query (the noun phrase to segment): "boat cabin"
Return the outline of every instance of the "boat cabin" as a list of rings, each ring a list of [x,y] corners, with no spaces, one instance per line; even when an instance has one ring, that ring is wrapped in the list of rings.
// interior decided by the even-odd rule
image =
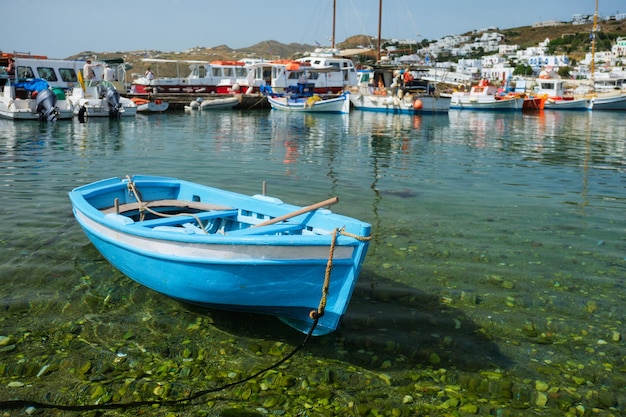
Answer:
[[[66,91],[73,88],[78,85],[78,73],[82,71],[85,61],[75,60],[49,59],[45,56],[16,53],[3,53],[0,59],[0,67],[2,70],[0,73],[0,86],[5,85],[9,77],[6,70],[9,58],[14,58],[15,72],[11,79],[24,81],[34,79],[42,79],[47,81],[52,88],[60,88]],[[97,80],[102,79],[103,72],[106,64],[110,64],[115,72],[115,78],[118,90],[124,85],[125,79],[125,68],[122,58],[102,61],[94,61],[94,64],[100,64],[100,66],[93,67],[95,74]]]
[[[0,66],[3,69],[0,75],[0,84],[4,85],[9,78],[7,71],[9,58],[14,58],[15,72],[11,79],[23,80],[39,78],[47,81],[53,87],[57,87],[65,89],[73,88],[78,82],[78,72],[82,67],[84,62],[78,61],[49,59],[44,56],[13,54],[2,54],[0,61]]]
[[[156,93],[210,93],[227,94],[247,91],[248,83],[249,65],[243,61],[216,61],[208,62],[204,61],[182,60],[151,59],[142,60],[148,65],[153,64],[155,71],[155,79],[149,79],[144,76],[137,77],[131,84],[131,94],[138,95]],[[181,76],[181,67],[188,67],[189,71],[186,76]],[[177,76],[171,76],[174,72]]]
[[[545,95],[549,98],[556,98],[564,100],[574,100],[574,95],[572,91],[566,90],[564,86],[565,82],[564,80],[556,78],[539,78],[536,80],[537,84],[533,92],[538,95]]]

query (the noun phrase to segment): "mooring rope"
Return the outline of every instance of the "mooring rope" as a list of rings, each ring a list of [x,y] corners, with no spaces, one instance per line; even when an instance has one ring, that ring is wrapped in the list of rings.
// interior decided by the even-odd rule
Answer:
[[[243,379],[214,388],[199,391],[186,397],[170,400],[158,400],[136,401],[125,403],[92,404],[84,405],[64,405],[47,403],[30,400],[14,400],[0,401],[0,409],[16,409],[26,407],[34,407],[44,409],[55,409],[69,411],[83,411],[113,409],[125,409],[156,405],[167,406],[190,404],[191,401],[211,393],[222,391],[249,381],[259,376],[268,371],[276,368],[287,361],[306,346],[318,324],[319,320],[324,314],[327,301],[335,247],[337,239],[338,233],[350,235],[342,229],[336,228],[333,233],[322,289],[322,294],[317,310],[312,310],[309,315],[313,322],[302,343],[294,348],[291,352],[273,364]],[[136,194],[137,199],[141,207],[140,196]],[[363,237],[355,237],[364,240],[369,240],[369,238]]]
[[[0,401],[0,409],[16,409],[26,407],[33,407],[45,409],[54,409],[70,411],[85,411],[107,409],[125,409],[156,405],[180,405],[191,401],[211,393],[225,390],[234,386],[242,384],[255,378],[270,370],[274,369],[284,363],[305,347],[318,323],[318,318],[316,318],[311,326],[302,343],[294,348],[291,352],[273,364],[243,379],[214,388],[199,391],[186,397],[170,400],[158,400],[136,401],[125,403],[92,404],[84,405],[63,405],[47,403],[29,400],[14,400]]]

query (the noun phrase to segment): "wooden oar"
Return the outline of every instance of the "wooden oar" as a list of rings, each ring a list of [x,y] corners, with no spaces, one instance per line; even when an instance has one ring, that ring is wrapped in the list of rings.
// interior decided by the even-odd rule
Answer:
[[[287,214],[257,224],[250,227],[257,227],[269,225],[280,222],[305,213],[313,211],[322,207],[335,204],[339,201],[338,197],[334,197],[324,201],[308,206]]]

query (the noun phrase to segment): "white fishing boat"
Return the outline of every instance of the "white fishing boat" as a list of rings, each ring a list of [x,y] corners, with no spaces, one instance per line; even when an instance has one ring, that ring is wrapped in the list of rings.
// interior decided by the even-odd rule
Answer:
[[[402,114],[441,113],[449,112],[451,100],[450,95],[444,95],[437,92],[435,86],[428,81],[420,78],[417,73],[407,69],[400,70],[395,67],[387,66],[379,66],[374,69],[359,71],[358,84],[351,89],[350,99],[354,108],[358,110]]]
[[[576,97],[573,92],[565,89],[565,80],[553,76],[542,71],[539,78],[536,79],[537,86],[533,94],[540,95],[545,95],[546,99],[544,106],[544,110],[588,110],[590,107],[590,99],[586,97]]]
[[[599,93],[592,96],[590,100],[589,109],[592,110],[613,110],[622,111],[626,110],[626,94],[622,93]]]
[[[143,62],[154,67],[156,75],[153,79],[144,75],[135,79],[131,82],[130,95],[176,94],[212,94],[227,94],[249,92],[248,72],[249,68],[247,61],[211,61],[152,59],[144,59]],[[159,66],[163,67],[167,65],[176,69],[177,76],[173,77],[161,76]],[[181,66],[187,67],[189,72],[186,76],[180,76]]]
[[[79,76],[82,72],[85,62],[84,60],[76,60],[50,59],[46,56],[15,52],[16,53],[2,53],[0,57],[0,67],[6,67],[10,58],[14,60],[15,71],[13,77],[14,80],[23,81],[36,78],[46,80],[52,89],[58,88],[63,89],[66,93],[73,88],[79,85]],[[93,60],[94,79],[101,80],[103,77],[105,66],[109,63],[114,72],[114,79],[112,82],[119,91],[125,91],[126,74],[123,59],[111,59],[109,60]],[[0,85],[4,84],[5,80],[4,78],[8,79],[8,74],[0,74]]]
[[[85,117],[135,117],[137,110],[137,106],[131,99],[121,96],[113,84],[105,80],[99,81],[90,80],[86,81],[82,81],[82,73],[79,73],[79,86],[72,89],[72,92],[68,99],[71,103],[74,114],[79,116],[81,120]]]
[[[591,99],[589,105],[589,110],[614,110],[621,111],[626,110],[626,93],[613,91],[613,92],[598,93],[595,91]],[[596,33],[598,29],[598,0],[596,0],[592,36],[591,35],[592,45],[591,74],[591,86],[596,90],[595,65]],[[620,85],[620,89],[624,84],[619,81],[615,81],[615,86]],[[608,77],[603,80],[608,81]]]
[[[72,109],[62,89],[52,89],[46,81],[41,79],[33,79],[26,81],[9,81],[4,85],[2,93],[0,97],[0,117],[8,119],[19,120],[32,120],[53,121],[61,119],[71,119],[73,115]]]
[[[299,84],[307,84],[312,86],[313,93],[325,95],[332,94],[340,94],[347,88],[357,83],[357,71],[353,61],[341,55],[341,51],[335,48],[318,48],[308,56],[294,60],[282,60],[258,63],[250,65],[249,85],[254,86],[254,90],[274,94],[280,94],[297,91]]]
[[[305,96],[293,96],[289,95],[272,97],[268,95],[268,100],[273,110],[293,112],[316,113],[331,113],[348,114],[350,110],[349,92],[345,92],[338,96],[322,97],[317,95]]]
[[[472,86],[469,92],[454,92],[451,97],[450,109],[457,109],[480,110],[503,111],[521,111],[524,103],[524,97],[520,96],[500,95],[496,86],[492,85],[486,80],[481,80],[478,85]]]

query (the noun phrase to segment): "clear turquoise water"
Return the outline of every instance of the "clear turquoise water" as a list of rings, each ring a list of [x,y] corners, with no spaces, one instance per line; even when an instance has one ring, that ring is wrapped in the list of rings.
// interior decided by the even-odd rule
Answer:
[[[332,210],[372,223],[374,239],[342,328],[330,336],[314,339],[284,372],[298,380],[297,388],[311,387],[320,373],[336,392],[329,403],[346,409],[346,415],[368,415],[354,404],[367,404],[368,410],[399,410],[409,416],[417,412],[471,414],[462,405],[479,404],[480,413],[558,415],[577,406],[614,416],[626,411],[626,370],[624,341],[626,254],[624,215],[626,211],[626,125],[621,113],[551,112],[524,114],[454,111],[448,115],[417,117],[353,111],[349,116],[287,114],[272,111],[138,114],[136,120],[94,120],[46,125],[0,121],[0,277],[0,334],[12,348],[0,349],[0,387],[19,380],[28,386],[0,391],[0,399],[17,398],[42,399],[44,391],[58,402],[95,402],[94,377],[116,352],[166,358],[182,366],[184,345],[208,363],[203,379],[173,373],[160,379],[201,390],[217,373],[235,369],[239,377],[276,359],[271,348],[257,352],[250,346],[296,346],[302,338],[275,319],[203,310],[178,303],[136,285],[102,260],[73,220],[67,193],[73,187],[103,178],[139,173],[172,176],[248,194],[259,193],[265,180],[268,193],[293,204],[306,205],[337,195],[341,200]],[[238,406],[297,416],[293,409],[312,410],[329,406],[318,399],[275,403],[236,391],[222,396],[238,399]],[[35,376],[44,364],[60,365],[41,377]],[[86,361],[92,365],[87,373],[76,371]],[[460,403],[444,408],[445,401],[459,397]],[[548,391],[535,385],[537,380],[547,383]]]

